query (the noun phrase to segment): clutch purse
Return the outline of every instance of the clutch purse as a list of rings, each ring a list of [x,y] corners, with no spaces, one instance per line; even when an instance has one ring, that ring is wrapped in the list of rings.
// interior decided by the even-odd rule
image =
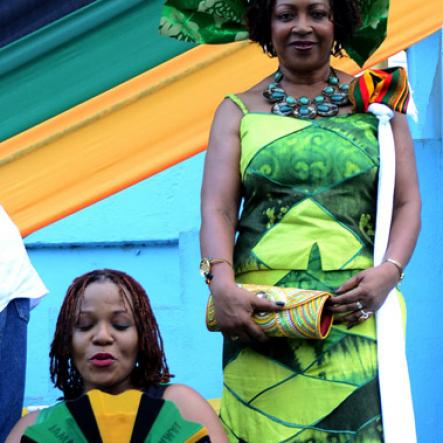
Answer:
[[[281,311],[273,312],[254,312],[252,319],[269,337],[280,337],[324,340],[328,335],[331,329],[333,321],[333,315],[325,310],[325,304],[332,295],[327,292],[323,291],[250,284],[239,284],[238,286],[261,297],[274,302],[284,302],[285,304]],[[215,316],[215,308],[212,294],[208,300],[206,311],[206,324],[209,331],[219,331]]]

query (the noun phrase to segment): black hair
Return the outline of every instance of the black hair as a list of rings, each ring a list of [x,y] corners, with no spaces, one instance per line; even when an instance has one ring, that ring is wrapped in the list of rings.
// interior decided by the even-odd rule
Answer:
[[[70,286],[63,301],[57,322],[56,329],[50,352],[50,369],[51,379],[56,387],[63,391],[63,399],[67,400],[76,398],[83,393],[83,380],[72,362],[72,335],[77,316],[78,307],[87,286],[95,282],[110,281],[118,287],[122,297],[128,297],[131,301],[134,318],[139,338],[139,346],[136,367],[131,375],[132,381],[135,387],[145,389],[150,385],[169,381],[171,376],[166,362],[161,335],[147,295],[144,289],[134,278],[123,272],[110,269],[101,269],[92,271],[77,277]]]

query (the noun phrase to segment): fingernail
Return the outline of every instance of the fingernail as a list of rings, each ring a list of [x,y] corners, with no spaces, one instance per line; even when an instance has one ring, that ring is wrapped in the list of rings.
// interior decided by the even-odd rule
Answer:
[[[280,307],[284,307],[285,306],[285,302],[281,301],[276,301],[275,304]]]

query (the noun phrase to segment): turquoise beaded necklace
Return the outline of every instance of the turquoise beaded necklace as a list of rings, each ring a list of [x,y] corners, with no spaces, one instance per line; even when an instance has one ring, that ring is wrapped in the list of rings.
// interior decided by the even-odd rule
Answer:
[[[271,112],[278,115],[307,119],[313,119],[318,116],[323,117],[328,117],[337,115],[339,111],[339,107],[349,104],[348,92],[349,90],[349,83],[340,84],[339,78],[331,67],[331,72],[327,80],[328,85],[324,87],[321,93],[312,99],[306,96],[295,98],[286,94],[280,83],[283,78],[283,73],[278,69],[274,75],[274,81],[269,84],[263,93],[264,97],[272,104]]]

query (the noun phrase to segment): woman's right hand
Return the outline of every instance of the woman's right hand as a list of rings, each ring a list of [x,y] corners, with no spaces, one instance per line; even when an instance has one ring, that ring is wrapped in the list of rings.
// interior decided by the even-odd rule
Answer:
[[[276,312],[283,308],[277,305],[273,302],[259,297],[248,291],[239,287],[234,283],[228,285],[218,286],[215,284],[211,284],[211,291],[213,296],[215,309],[215,316],[217,324],[224,336],[234,341],[239,340],[243,342],[257,341],[264,342],[268,340],[268,338],[259,326],[254,323],[252,316],[254,312],[261,311]]]

